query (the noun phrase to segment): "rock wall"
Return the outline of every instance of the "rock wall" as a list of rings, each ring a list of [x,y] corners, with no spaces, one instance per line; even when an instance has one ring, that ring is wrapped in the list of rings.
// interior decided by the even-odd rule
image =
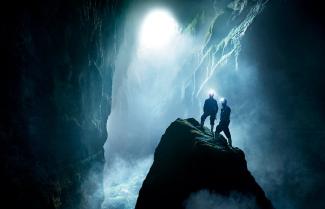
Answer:
[[[112,76],[114,69],[114,62],[119,42],[122,36],[118,26],[122,23],[122,3],[114,0],[64,0],[52,1],[36,0],[34,1],[12,1],[3,5],[1,9],[1,41],[3,57],[1,69],[1,105],[0,134],[1,138],[0,151],[4,184],[2,188],[3,200],[2,204],[7,204],[11,208],[99,208],[103,199],[102,188],[102,174],[104,163],[104,157],[103,146],[107,138],[106,127],[107,118],[110,112]]]

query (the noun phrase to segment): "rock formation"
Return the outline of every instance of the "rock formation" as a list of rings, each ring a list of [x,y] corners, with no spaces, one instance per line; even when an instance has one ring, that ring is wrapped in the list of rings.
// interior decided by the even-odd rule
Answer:
[[[263,190],[256,182],[250,172],[248,171],[244,153],[240,149],[229,147],[226,142],[226,140],[222,135],[218,135],[214,138],[208,129],[201,130],[198,122],[194,119],[186,119],[188,120],[176,119],[167,129],[155,151],[154,161],[150,170],[140,190],[136,206],[136,209],[159,209],[174,208],[172,209],[184,208],[185,201],[193,193],[204,189],[219,195],[226,197],[235,192],[244,196],[252,198],[256,201],[257,208],[266,209],[273,209],[272,205],[265,195]]]

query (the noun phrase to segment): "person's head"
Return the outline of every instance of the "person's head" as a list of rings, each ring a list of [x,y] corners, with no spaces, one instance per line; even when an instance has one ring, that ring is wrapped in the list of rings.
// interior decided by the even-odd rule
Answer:
[[[227,104],[227,99],[223,98],[221,98],[220,100],[221,102],[221,104],[224,108]]]

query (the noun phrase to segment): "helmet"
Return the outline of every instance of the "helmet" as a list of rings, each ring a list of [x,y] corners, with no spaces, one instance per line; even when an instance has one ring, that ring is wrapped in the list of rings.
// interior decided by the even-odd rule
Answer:
[[[222,105],[226,105],[227,103],[227,99],[222,97],[220,100],[220,101]]]

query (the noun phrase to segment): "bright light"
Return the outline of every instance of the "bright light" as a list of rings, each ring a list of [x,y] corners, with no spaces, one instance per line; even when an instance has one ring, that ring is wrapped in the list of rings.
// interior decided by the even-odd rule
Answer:
[[[208,93],[210,97],[211,95],[214,96],[215,94],[215,90],[213,89],[209,89]]]
[[[176,21],[168,11],[160,9],[158,9],[150,12],[146,17],[142,25],[140,32],[140,45],[146,48],[157,49],[161,48],[169,44],[173,38],[175,38],[178,32],[178,25]]]

